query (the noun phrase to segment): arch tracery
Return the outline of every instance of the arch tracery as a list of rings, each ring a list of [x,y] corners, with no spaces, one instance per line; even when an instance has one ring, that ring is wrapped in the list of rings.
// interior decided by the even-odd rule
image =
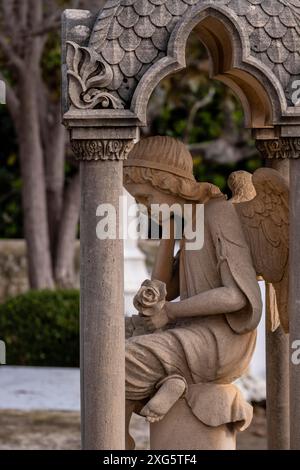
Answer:
[[[94,20],[94,24],[78,42],[78,27],[69,29],[66,38],[68,42],[66,61],[69,81],[70,109],[99,110],[111,109],[130,110],[141,124],[145,124],[147,104],[152,91],[162,78],[185,67],[186,42],[192,30],[196,30],[200,39],[206,47],[211,58],[211,75],[230,85],[239,96],[244,106],[248,127],[265,128],[275,125],[288,125],[290,120],[300,116],[300,108],[295,107],[292,101],[296,79],[300,78],[300,69],[298,49],[300,38],[297,20],[300,13],[300,2],[281,0],[222,0],[218,1],[204,0],[109,0]]]

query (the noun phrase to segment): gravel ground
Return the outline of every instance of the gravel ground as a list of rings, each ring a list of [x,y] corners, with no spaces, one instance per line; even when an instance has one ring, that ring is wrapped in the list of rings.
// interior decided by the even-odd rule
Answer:
[[[0,450],[75,450],[80,449],[80,420],[78,412],[54,412],[40,411],[30,412],[6,410],[0,410]],[[266,423],[265,410],[260,407],[255,407],[254,419],[250,428],[245,432],[240,434],[238,440],[238,448],[242,450],[259,450],[266,449]],[[138,450],[149,448],[149,444],[148,427],[143,418],[135,417],[132,424],[132,433],[135,438]]]

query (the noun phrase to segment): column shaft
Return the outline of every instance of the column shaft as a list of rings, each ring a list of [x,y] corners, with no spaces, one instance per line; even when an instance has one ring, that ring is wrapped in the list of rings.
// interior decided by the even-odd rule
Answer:
[[[268,449],[273,450],[285,450],[289,449],[290,443],[289,436],[290,432],[289,425],[289,335],[285,334],[280,326],[275,332],[266,331],[266,352],[267,406],[267,425]],[[267,166],[275,169],[280,172],[284,178],[289,179],[289,159],[268,159]],[[268,308],[268,294],[266,308]]]
[[[96,227],[99,220],[96,216],[97,207],[103,203],[109,203],[115,207],[118,221],[119,211],[119,198],[122,194],[122,161],[84,161],[80,162],[81,182],[81,216],[80,220],[81,262],[80,270],[81,284],[81,367],[82,449],[99,450],[107,450],[124,449],[125,411],[125,356],[123,269],[123,243],[120,239],[100,241],[96,235]]]
[[[266,354],[267,362],[266,366],[267,376],[267,426],[268,450],[288,450],[290,445],[289,436],[289,364],[289,349],[288,336],[283,331],[280,326],[275,332],[266,331]]]
[[[295,159],[290,161],[290,271],[289,304],[290,328],[290,355],[293,351],[294,341],[300,340],[300,247],[300,159]],[[290,418],[291,450],[300,450],[300,365],[294,364],[290,359]]]

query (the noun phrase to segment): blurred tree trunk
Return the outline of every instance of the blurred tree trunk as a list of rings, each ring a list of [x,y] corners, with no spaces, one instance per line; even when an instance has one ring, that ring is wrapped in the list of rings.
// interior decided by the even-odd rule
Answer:
[[[71,0],[63,2],[56,0],[0,0],[0,59],[11,79],[11,85],[7,83],[7,105],[14,123],[19,145],[19,152],[22,182],[22,197],[24,220],[24,234],[27,244],[30,287],[35,289],[52,288],[56,285],[67,287],[73,284],[74,274],[73,260],[79,215],[80,186],[78,173],[66,184],[65,178],[66,132],[61,123],[60,104],[58,99],[53,99],[53,90],[49,88],[44,78],[41,63],[49,34],[59,32],[61,13],[64,8],[81,8],[99,11],[106,0]],[[5,79],[0,73],[0,79]]]
[[[49,234],[52,258],[52,265],[54,269],[55,267],[56,252],[58,240],[58,229],[62,214],[65,179],[65,164],[66,136],[66,131],[59,121],[57,121],[52,128],[48,129],[48,132],[44,138],[45,148],[46,189],[47,204],[48,212],[48,218]],[[58,109],[57,116],[59,116],[59,111]]]
[[[51,264],[48,229],[46,196],[45,187],[45,176],[38,118],[38,109],[37,96],[34,87],[34,79],[31,75],[26,73],[20,85],[20,99],[22,116],[17,130],[19,145],[22,180],[22,193],[25,237],[29,254],[28,258],[29,278],[30,284],[32,288],[49,288],[53,287],[53,280]]]
[[[78,217],[78,208],[80,204],[80,180],[79,173],[77,173],[68,186],[65,192],[64,206],[63,207],[61,221],[58,233],[58,241],[56,254],[55,275],[56,281],[60,287],[68,288],[73,286],[74,279],[74,245],[73,241],[76,237]]]

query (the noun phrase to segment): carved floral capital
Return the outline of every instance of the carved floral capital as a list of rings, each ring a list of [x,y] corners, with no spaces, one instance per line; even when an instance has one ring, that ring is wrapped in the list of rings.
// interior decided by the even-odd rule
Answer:
[[[102,139],[100,140],[72,140],[71,143],[73,151],[77,160],[89,161],[106,160],[125,160],[133,147],[135,141],[131,139],[124,139],[114,140],[112,139],[108,140]]]
[[[300,158],[300,138],[279,138],[281,139],[265,140],[257,140],[256,143],[257,148],[264,158],[273,159],[295,159]]]

